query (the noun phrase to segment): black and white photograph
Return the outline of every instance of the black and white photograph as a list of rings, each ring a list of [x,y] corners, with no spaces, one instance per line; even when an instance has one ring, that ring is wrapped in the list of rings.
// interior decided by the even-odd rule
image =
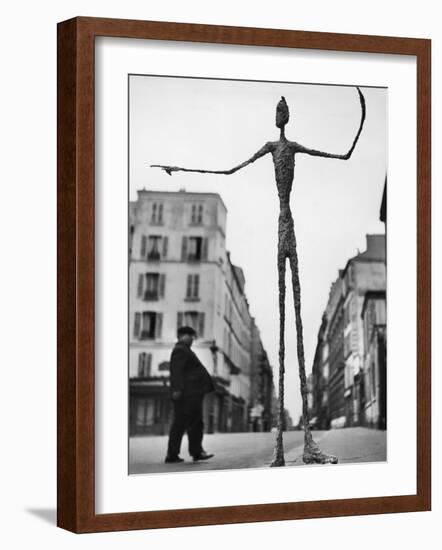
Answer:
[[[129,475],[254,468],[326,466],[387,461],[387,305],[386,286],[387,174],[388,166],[387,133],[388,88],[298,82],[275,82],[132,74],[128,75],[128,320],[128,431]]]

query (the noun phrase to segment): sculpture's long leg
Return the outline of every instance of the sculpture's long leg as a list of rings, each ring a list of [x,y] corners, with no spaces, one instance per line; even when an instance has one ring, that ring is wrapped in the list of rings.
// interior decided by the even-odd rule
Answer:
[[[308,392],[305,369],[305,364],[303,338],[303,329],[301,313],[301,294],[298,264],[298,260],[294,230],[290,239],[289,250],[289,254],[290,266],[292,274],[292,281],[294,302],[296,323],[297,341],[297,352],[299,367],[299,373],[301,389],[303,421],[304,425],[304,446],[303,461],[306,463],[337,463],[337,458],[333,456],[324,454],[320,451],[319,447],[314,441],[310,430],[308,408]]]
[[[285,283],[286,261],[286,255],[280,243],[278,243],[278,274],[279,296],[279,320],[280,324],[279,329],[279,407],[278,414],[277,435],[274,460],[271,465],[273,467],[285,465],[283,442],[284,414],[284,372],[285,346],[284,339],[285,317],[285,296],[286,292]]]

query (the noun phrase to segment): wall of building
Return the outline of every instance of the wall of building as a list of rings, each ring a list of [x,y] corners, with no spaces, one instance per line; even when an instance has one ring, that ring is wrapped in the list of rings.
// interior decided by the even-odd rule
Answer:
[[[364,328],[361,316],[367,292],[386,291],[385,235],[367,235],[367,250],[348,260],[346,267],[340,271],[337,279],[331,286],[328,302],[324,314],[326,326],[321,325],[318,334],[318,345],[313,366],[313,394],[316,398],[312,413],[319,417],[321,409],[318,401],[327,401],[327,413],[323,412],[321,416],[327,415],[327,421],[323,421],[324,426],[328,423],[334,428],[363,424],[367,415],[374,416],[373,407],[370,406],[370,412],[365,412],[366,406],[365,386],[366,387]],[[324,361],[320,359],[321,346],[326,345],[321,340],[327,341],[327,347],[324,351],[325,356]],[[327,371],[325,396],[323,389],[324,371]]]
[[[142,387],[147,399],[150,390],[166,389],[168,382],[168,364],[179,324],[189,324],[185,314],[194,311],[198,315],[197,334],[193,349],[207,369],[219,382],[219,395],[207,400],[208,405],[218,412],[206,411],[208,420],[214,429],[246,429],[249,423],[249,413],[254,401],[251,382],[252,366],[252,320],[245,292],[245,278],[241,268],[232,264],[225,244],[226,210],[220,195],[209,193],[166,192],[140,190],[138,200],[130,205],[129,322],[129,373],[133,390],[139,400]],[[148,334],[139,330],[144,315],[155,314],[155,330]],[[145,295],[147,274],[156,276],[158,292]],[[198,292],[193,282],[189,287],[188,276],[198,277]],[[190,241],[196,237],[200,239],[199,248]],[[198,259],[188,255],[199,252]],[[166,405],[154,405],[164,410]]]
[[[363,421],[365,425],[386,429],[386,405],[386,344],[387,340],[386,329],[386,306],[385,295],[367,298],[363,314],[365,352],[364,357],[364,387],[365,391],[363,413]]]

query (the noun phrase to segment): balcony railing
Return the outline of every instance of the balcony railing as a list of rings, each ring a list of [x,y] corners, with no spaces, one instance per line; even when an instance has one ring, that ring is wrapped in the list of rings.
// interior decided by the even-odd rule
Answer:
[[[144,296],[144,300],[147,301],[157,301],[159,298],[159,294],[157,290],[153,291],[145,291]]]
[[[186,258],[188,262],[200,262],[201,260],[201,254],[187,254],[187,258]]]
[[[147,260],[150,261],[159,261],[161,258],[161,256],[159,252],[151,252],[147,254]]]

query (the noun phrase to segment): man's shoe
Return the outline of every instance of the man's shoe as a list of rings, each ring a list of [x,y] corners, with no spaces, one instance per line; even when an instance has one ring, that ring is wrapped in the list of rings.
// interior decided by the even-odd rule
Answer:
[[[179,463],[184,462],[184,459],[178,456],[171,456],[167,455],[165,459],[165,463]]]
[[[215,454],[209,454],[204,451],[201,453],[193,457],[193,461],[197,462],[195,461],[207,460],[215,456],[213,455]]]

